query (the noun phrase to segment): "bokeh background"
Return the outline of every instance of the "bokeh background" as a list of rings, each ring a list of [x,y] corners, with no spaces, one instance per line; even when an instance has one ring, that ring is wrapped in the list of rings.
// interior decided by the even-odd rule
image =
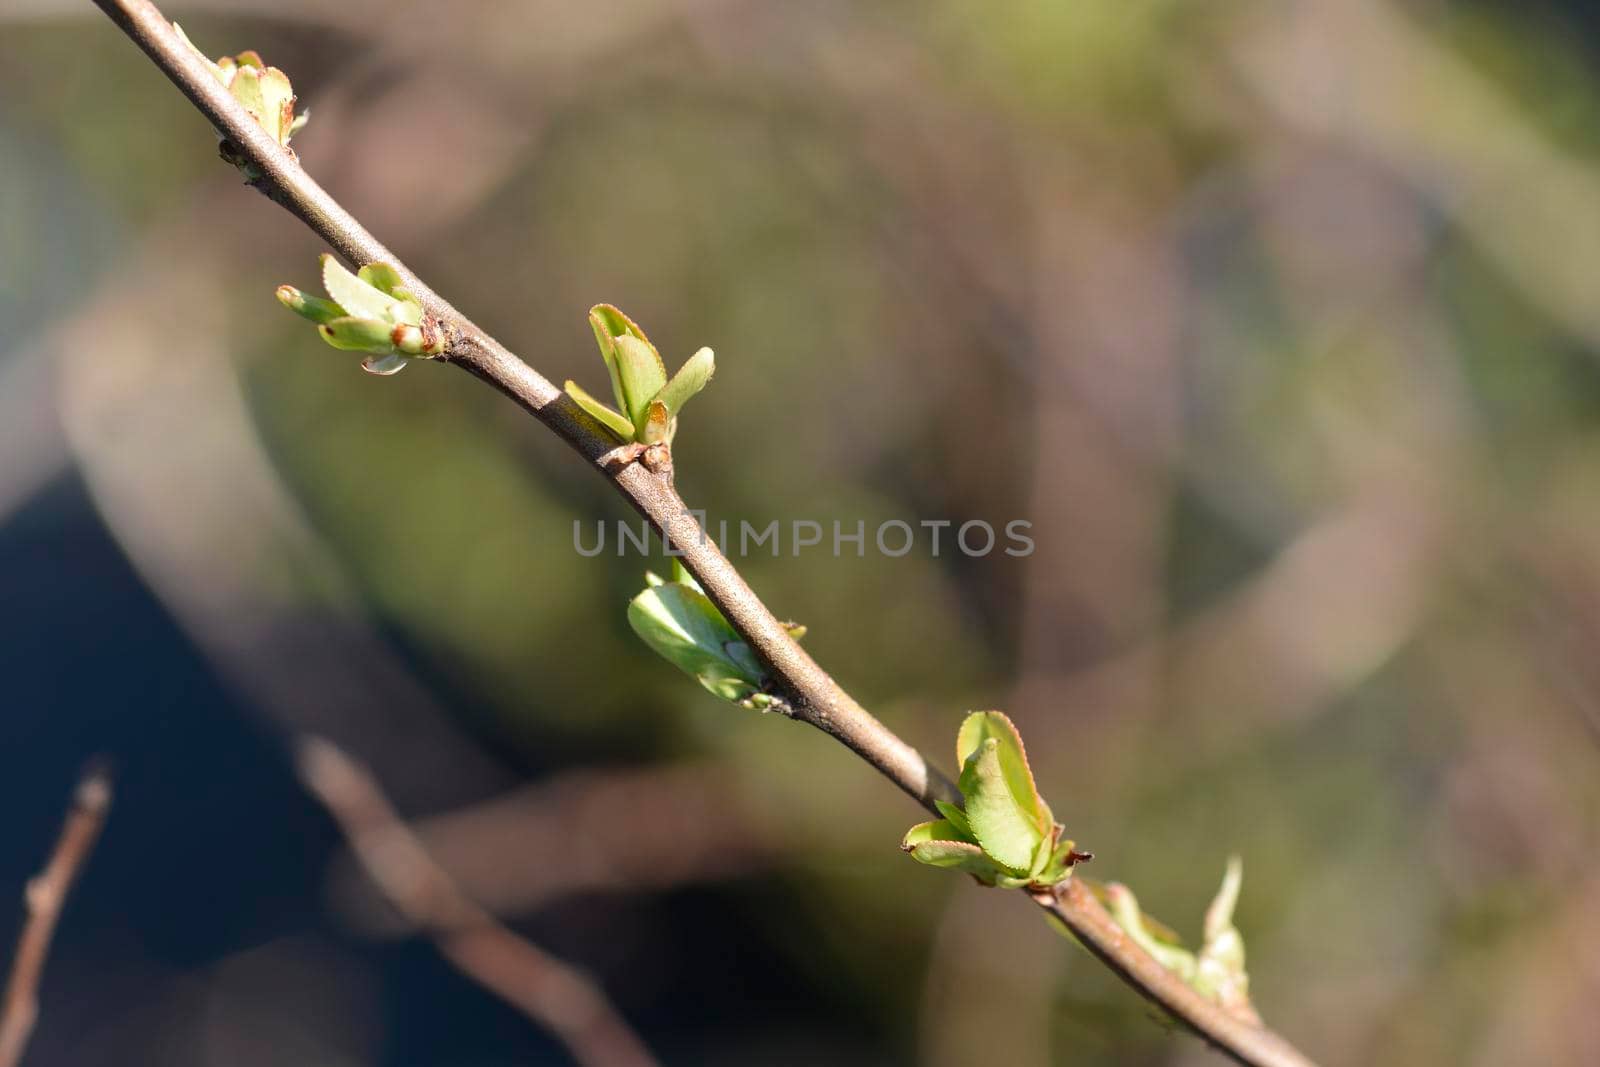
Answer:
[[[964,709],[1004,706],[1020,724],[1046,795],[1094,864],[1191,937],[1231,850],[1246,861],[1240,914],[1258,1007],[1326,1064],[1594,1063],[1600,1052],[1600,250],[1600,28],[1589,3],[1285,2],[762,3],[737,0],[210,3],[169,8],[212,55],[255,47],[290,73],[313,121],[295,144],[306,166],[426,279],[550,378],[605,385],[583,312],[602,299],[629,310],[674,363],[707,343],[721,369],[678,435],[678,483],[690,502],[735,521],[1031,520],[1035,554],[752,557],[745,573],[779,614],[806,622],[818,660],[894,728],[944,763]],[[292,770],[294,738],[315,732],[364,762],[465,888],[530,939],[593,975],[667,1064],[1185,1064],[1212,1061],[1011,895],[915,865],[894,848],[917,809],[820,733],[717,703],[634,641],[622,613],[648,561],[577,555],[571,525],[630,513],[556,438],[465,374],[429,364],[376,380],[274,304],[277,283],[314,284],[319,242],[220,164],[206,123],[86,0],[9,0],[0,7],[0,666],[0,944],[9,945],[24,879],[44,860],[78,767],[95,752],[118,764],[118,805],[60,931],[30,1065],[490,1065],[570,1062],[550,1036],[454,971],[378,898]]]

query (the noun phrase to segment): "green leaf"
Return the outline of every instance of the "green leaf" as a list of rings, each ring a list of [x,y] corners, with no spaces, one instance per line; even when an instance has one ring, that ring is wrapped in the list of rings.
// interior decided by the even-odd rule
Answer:
[[[396,269],[387,263],[376,262],[363,265],[357,272],[357,279],[377,289],[382,293],[395,300],[411,299],[409,292],[404,289],[404,281]]]
[[[946,822],[953,826],[959,835],[959,840],[976,842],[972,832],[965,813],[960,807],[943,800],[935,800],[934,805]]]
[[[683,563],[681,558],[674,556],[671,560],[671,567],[672,581],[686,585],[703,594],[704,592],[698,581]]]
[[[319,332],[327,343],[340,350],[367,352],[382,355],[393,354],[392,328],[389,324],[372,319],[347,316],[334,319],[319,326]]]
[[[352,317],[376,320],[393,324],[392,310],[395,300],[350,272],[333,256],[325,253],[321,257],[323,283],[331,298],[345,310],[346,314]]]
[[[282,284],[276,291],[277,298],[282,304],[303,317],[315,323],[322,324],[345,316],[344,310],[333,302],[307,294],[292,286]]]
[[[260,72],[259,83],[262,100],[262,110],[259,121],[268,134],[281,145],[288,145],[289,129],[292,123],[294,95],[289,78],[282,70],[274,67],[266,67]]]
[[[1000,766],[1005,781],[1017,806],[1028,813],[1040,838],[1048,833],[1053,820],[1036,787],[1020,735],[1013,723],[1003,712],[990,710],[971,713],[964,721],[958,733],[957,748],[958,766],[964,767],[989,739],[995,741]]]
[[[629,415],[632,423],[631,409],[622,382],[616,345],[616,337],[631,336],[648,345],[648,339],[642,330],[627,316],[612,305],[600,304],[590,308],[589,320],[608,371],[618,408]]]
[[[649,417],[651,402],[666,383],[665,367],[655,349],[647,343],[631,335],[625,334],[613,340],[624,411],[642,435]]]
[[[602,424],[622,441],[632,440],[634,430],[630,422],[621,414],[590,395],[572,380],[566,380],[564,387],[565,392],[584,410]]]
[[[916,845],[934,841],[971,843],[954,823],[945,819],[941,819],[916,824],[907,831],[903,838],[901,847],[908,851]]]
[[[1233,916],[1242,884],[1242,860],[1237,854],[1228,858],[1222,885],[1207,910],[1204,921],[1203,934],[1205,944],[1209,945],[1227,936],[1230,931],[1236,933],[1233,923]]]
[[[629,317],[613,305],[605,304],[597,304],[591,308],[590,315],[591,323],[598,337],[603,333],[608,338],[630,335],[648,344],[648,339],[643,330]]]
[[[1124,885],[1114,883],[1104,888],[1108,907],[1112,916],[1131,938],[1163,966],[1186,982],[1192,982],[1196,972],[1196,959],[1193,953],[1179,946],[1175,935],[1166,927],[1156,924],[1157,929],[1168,937],[1160,937],[1142,912],[1134,893]]]
[[[726,643],[723,651],[737,667],[743,677],[757,678],[764,685],[767,679],[764,667],[749,645],[742,640]]]
[[[930,866],[961,870],[987,884],[1013,888],[1023,885],[1026,881],[999,865],[976,845],[956,838],[956,829],[948,821],[938,820],[913,826],[904,837],[901,847],[919,862]]]
[[[1203,944],[1197,958],[1196,974],[1192,983],[1197,990],[1216,1001],[1231,1013],[1250,1021],[1259,1021],[1249,1000],[1249,980],[1246,968],[1244,941],[1232,918],[1242,881],[1242,863],[1237,855],[1229,857],[1223,883],[1205,915]]]
[[[252,116],[260,124],[265,125],[263,119],[265,108],[259,70],[253,67],[240,66],[236,71],[228,88],[234,97]]]
[[[710,381],[714,372],[714,355],[711,349],[702,347],[686,362],[654,398],[664,404],[669,414],[676,417],[688,400],[700,392]]]
[[[1043,835],[1040,830],[1031,796],[1024,801],[1017,797],[1007,779],[1000,739],[987,736],[967,761],[960,778],[959,787],[965,800],[965,812],[974,837],[987,854],[1016,873],[1030,871]]]
[[[764,685],[764,675],[752,652],[705,594],[677,582],[648,587],[628,605],[628,622],[646,644],[715,695],[737,703],[754,695]]]

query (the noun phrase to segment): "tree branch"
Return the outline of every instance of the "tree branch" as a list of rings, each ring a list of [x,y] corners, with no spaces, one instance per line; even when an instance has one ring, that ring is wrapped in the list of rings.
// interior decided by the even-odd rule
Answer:
[[[103,826],[112,796],[110,777],[102,767],[91,768],[79,782],[64,826],[45,869],[28,883],[25,891],[26,915],[0,1011],[0,1067],[15,1067],[20,1061],[38,1018],[38,989],[58,919],[72,885],[84,865]]]
[[[265,133],[176,36],[168,22],[150,0],[95,0],[197,107],[242,158],[261,175],[253,184],[304,222],[355,267],[380,260],[394,266],[449,338],[443,361],[456,364],[497,389],[558,434],[614,484],[624,498],[670,542],[713,601],[769,669],[789,707],[786,713],[835,737],[927,809],[937,800],[961,801],[951,781],[847,694],[795,641],[701,528],[673,487],[670,473],[657,473],[634,461],[619,467],[607,462],[616,442],[562,392],[427,287],[305,172],[295,157]],[[1249,1029],[1164,969],[1124,936],[1090,893],[1073,886],[1061,895],[1035,898],[1140,993],[1237,1062],[1265,1067],[1303,1067],[1311,1062],[1265,1028]]]
[[[312,738],[301,742],[297,763],[302,782],[337,821],[362,867],[409,923],[426,932],[456,968],[559,1037],[578,1062],[588,1067],[656,1067],[657,1061],[599,989],[585,975],[504,927],[463,893],[429,855],[411,829],[406,826],[370,775],[327,741]]]

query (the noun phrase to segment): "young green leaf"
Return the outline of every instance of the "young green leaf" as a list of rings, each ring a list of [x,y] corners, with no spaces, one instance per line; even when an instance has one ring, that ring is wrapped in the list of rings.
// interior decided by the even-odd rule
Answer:
[[[626,417],[590,395],[572,380],[566,380],[563,390],[583,409],[623,441],[632,440],[634,429]]]
[[[904,836],[901,847],[919,862],[930,866],[961,870],[989,885],[1016,889],[1027,882],[997,863],[977,845],[959,838],[957,829],[949,821],[940,820],[914,825]]]
[[[704,590],[696,579],[684,564],[681,558],[674,556],[671,561],[671,567],[672,581],[683,584],[703,594]]]
[[[589,321],[607,369],[618,408],[629,416],[630,424],[633,420],[621,376],[616,344],[616,339],[621,336],[631,336],[648,345],[648,339],[642,330],[627,316],[612,305],[600,304],[590,308]]]
[[[902,840],[902,848],[908,850],[919,844],[929,842],[960,842],[973,843],[969,835],[965,834],[958,825],[947,819],[940,819],[916,824],[907,831]]]
[[[345,316],[344,310],[338,305],[328,300],[307,294],[292,286],[284,285],[278,287],[276,294],[278,300],[291,310],[314,323],[322,324]]]
[[[1108,908],[1112,916],[1131,938],[1163,966],[1187,983],[1192,982],[1196,971],[1196,959],[1193,953],[1181,947],[1168,927],[1151,924],[1143,914],[1134,893],[1124,885],[1113,883],[1105,888]]]
[[[293,116],[294,95],[290,81],[284,72],[274,67],[266,67],[259,72],[259,87],[262,109],[257,119],[271,137],[280,144],[286,145]]]
[[[1196,972],[1193,984],[1197,990],[1215,1000],[1233,1014],[1253,1022],[1258,1018],[1249,1000],[1249,985],[1243,939],[1232,918],[1242,881],[1242,865],[1239,856],[1230,856],[1221,888],[1209,907],[1205,916],[1203,944],[1197,958]]]
[[[963,766],[990,740],[995,741],[1000,766],[1006,783],[1017,806],[1027,812],[1040,836],[1047,833],[1052,823],[1048,809],[1039,795],[1019,732],[1008,716],[999,711],[979,711],[971,714],[965,719],[958,733],[957,746],[958,766]]]
[[[1232,919],[1242,884],[1242,860],[1237,854],[1228,858],[1222,885],[1207,910],[1204,921],[1203,934],[1205,944],[1209,946],[1228,937],[1230,931],[1236,933]]]
[[[396,300],[351,273],[333,255],[324,253],[321,257],[323,283],[331,298],[344,309],[348,316],[390,322],[391,310]]]
[[[590,320],[597,337],[613,338],[628,335],[632,336],[645,343],[650,343],[644,331],[629,317],[613,305],[605,304],[597,304],[590,309]],[[606,344],[602,340],[602,348]]]
[[[953,826],[960,835],[960,840],[976,841],[972,832],[965,813],[960,807],[943,800],[935,800],[934,805],[946,822]]]
[[[710,381],[714,372],[714,353],[710,348],[702,347],[680,368],[654,398],[663,404],[672,416],[678,415],[687,401],[703,389]]]
[[[372,318],[346,316],[334,319],[319,326],[319,332],[330,345],[341,350],[367,352],[382,355],[393,354],[392,327],[386,323]]]
[[[618,374],[624,411],[642,433],[648,417],[650,403],[666,383],[665,369],[659,355],[653,347],[631,335],[625,334],[613,339]]]
[[[747,700],[762,688],[766,677],[754,655],[716,607],[702,592],[679,583],[665,583],[647,588],[629,604],[628,617],[631,626],[648,646],[718,697],[737,703]]]
[[[370,263],[361,267],[357,273],[357,278],[394,300],[409,300],[413,299],[408,291],[404,289],[404,282],[400,275],[391,265],[384,263]]]
[[[1043,835],[1040,830],[1031,796],[1024,801],[1018,799],[1007,780],[1000,739],[987,736],[967,761],[960,778],[959,787],[964,797],[967,820],[975,838],[987,854],[1016,873],[1027,872],[1032,868]]]
[[[266,125],[263,121],[265,110],[259,70],[252,66],[240,66],[235,72],[229,86],[230,91],[237,101],[244,107],[259,124]],[[276,138],[275,131],[267,130]]]

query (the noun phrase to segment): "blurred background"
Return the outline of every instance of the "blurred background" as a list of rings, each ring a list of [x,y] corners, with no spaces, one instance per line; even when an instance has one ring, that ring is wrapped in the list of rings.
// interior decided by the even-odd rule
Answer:
[[[767,4],[736,0],[609,0],[587,3],[210,2],[168,8],[211,56],[254,47],[289,73],[313,120],[294,144],[307,168],[430,283],[550,378],[605,388],[585,309],[610,300],[641,322],[672,364],[710,344],[721,370],[677,437],[678,487],[716,519],[1032,522],[1033,555],[751,556],[745,575],[847,689],[944,766],[965,709],[1003,706],[1021,726],[1043,790],[1094,866],[1192,939],[1231,850],[1246,862],[1240,913],[1257,1007],[1325,1064],[1576,1064],[1600,1057],[1600,298],[1600,23],[1589,3],[1268,2]],[[816,730],[720,704],[638,644],[623,617],[648,561],[576,553],[572,522],[630,518],[621,501],[553,436],[468,375],[432,364],[373,379],[274,303],[277,283],[315,288],[318,241],[219,162],[207,123],[87,1],[9,0],[0,8],[0,659],[0,959],[20,921],[22,883],[46,858],[79,766],[96,752],[116,761],[119,797],[50,959],[30,1065],[492,1065],[572,1062],[549,1033],[461,975],[378,895],[294,770],[295,738],[314,732],[362,762],[465,891],[546,951],[585,970],[665,1064],[1192,1064],[1212,1054],[1160,1025],[1105,969],[1048,930],[1026,900],[913,864],[895,846],[918,809]]]

